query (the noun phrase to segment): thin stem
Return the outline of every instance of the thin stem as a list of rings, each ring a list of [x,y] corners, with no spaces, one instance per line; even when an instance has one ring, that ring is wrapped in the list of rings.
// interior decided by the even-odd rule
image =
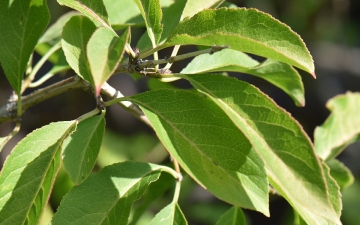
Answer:
[[[17,120],[14,128],[12,132],[5,137],[0,137],[0,152],[1,152],[6,143],[14,136],[19,132],[21,125],[21,121],[19,120]]]
[[[36,74],[46,61],[51,55],[61,47],[61,43],[59,42],[50,48],[48,52],[42,57],[34,67],[29,75],[24,81],[22,85],[22,89],[21,92],[22,94],[34,79]]]
[[[179,198],[181,186],[181,181],[177,180],[175,188],[174,195],[172,202],[172,203],[176,204],[174,203],[177,203]]]
[[[171,57],[176,56],[181,45],[178,45],[174,46],[171,56]],[[166,70],[170,69],[173,63],[168,62],[164,68],[162,68]]]
[[[139,67],[141,68],[152,67],[159,64],[172,63],[176,61],[180,61],[185,59],[197,56],[203,54],[207,54],[207,53],[211,54],[215,52],[220,51],[223,49],[228,48],[228,46],[214,46],[208,49],[197,51],[176,56],[173,56],[165,59],[157,60],[147,60],[140,63],[139,62]]]
[[[30,83],[28,87],[32,88],[40,86],[42,84],[49,79],[55,75],[55,73],[49,72],[47,73],[38,80],[35,82]]]
[[[126,43],[125,45],[125,49],[126,53],[132,57],[132,58],[136,58],[136,54],[131,47],[129,43]]]
[[[81,116],[76,119],[79,123],[85,120],[98,114],[99,114],[100,111],[102,111],[103,114],[105,111],[106,110],[100,110],[99,108],[95,108],[95,109]]]

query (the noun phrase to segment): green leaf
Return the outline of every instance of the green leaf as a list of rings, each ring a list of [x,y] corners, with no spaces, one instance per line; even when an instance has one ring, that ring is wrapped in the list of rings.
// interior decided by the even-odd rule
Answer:
[[[132,219],[129,225],[133,225],[138,224],[137,222],[142,214],[149,208],[151,203],[160,197],[164,195],[167,190],[172,186],[174,186],[174,182],[175,182],[173,178],[170,174],[166,173],[162,173],[159,179],[155,182],[151,183],[142,197],[138,202],[136,202],[137,207],[133,207],[134,213],[132,217]]]
[[[251,85],[233,78],[220,75],[196,74],[192,75],[183,75],[183,77],[190,81],[194,87],[206,94],[206,96],[219,106],[245,136],[254,149],[264,162],[270,183],[299,213],[309,224],[330,223],[340,223],[339,218],[339,210],[333,208],[333,202],[340,201],[339,190],[334,186],[330,176],[325,173],[320,162],[316,156],[310,140],[297,122],[285,111],[279,107],[267,96]]]
[[[88,177],[92,170],[94,166],[99,152],[103,137],[105,129],[105,124],[104,113],[99,116],[95,116],[85,120],[79,123],[76,131],[69,137],[65,140],[63,148],[63,162],[65,170],[67,171],[71,179],[75,185],[79,184]]]
[[[2,0],[0,4],[0,59],[1,65],[9,82],[17,94],[20,94],[23,75],[30,57],[40,36],[44,31],[49,21],[50,17],[49,11],[45,0],[8,0],[10,1]]]
[[[292,66],[270,59],[267,60],[262,63],[258,62],[247,55],[241,52],[230,49],[224,49],[224,50],[211,54],[204,54],[196,57],[180,72],[184,74],[189,74],[225,71],[247,73],[264,79],[281,89],[291,97],[295,102],[297,106],[305,106],[304,90],[300,75],[298,73]]]
[[[164,43],[151,51],[143,54],[147,55],[164,48],[176,45],[204,45],[208,46],[219,45],[229,45],[232,49],[274,59],[281,62],[293,65],[310,73],[315,77],[313,60],[302,39],[286,25],[280,22],[269,15],[254,9],[247,9],[241,8],[233,9],[221,8],[219,9],[213,9],[205,10],[188,19],[183,20],[175,29]]]
[[[61,36],[63,29],[63,28],[68,21],[74,16],[79,15],[79,13],[75,11],[69,11],[61,16],[56,22],[49,27],[41,37],[38,42],[38,44],[45,43],[46,43],[52,46],[59,42],[61,40]]]
[[[102,26],[107,27],[111,29],[110,24],[105,6],[104,5],[103,1],[83,0],[80,1],[76,0],[58,0],[58,4],[66,6],[72,8],[78,11],[89,18],[99,26]]]
[[[94,84],[89,65],[86,55],[86,46],[92,34],[95,32],[96,28],[95,24],[89,19],[83,16],[74,16],[65,24],[62,35],[62,47],[67,61],[73,70],[81,77],[92,84]]]
[[[326,163],[329,167],[331,176],[335,179],[341,190],[342,191],[349,186],[354,183],[354,177],[349,169],[341,162],[336,159],[332,159],[326,162]]]
[[[93,34],[89,40],[87,46],[87,56],[90,67],[91,72],[96,89],[96,95],[99,96],[101,87],[110,77],[114,72],[123,57],[125,44],[127,43],[130,35],[130,31],[128,28],[125,32],[119,39],[118,35],[114,31],[109,29],[105,27],[99,27]]]
[[[345,147],[359,140],[360,140],[360,119],[359,115],[360,105],[360,93],[355,93],[347,92],[346,94],[335,97],[331,99],[327,102],[326,106],[332,113],[323,124],[315,129],[314,137],[315,149],[318,154],[322,159],[327,160],[335,157],[343,151]]]
[[[249,142],[220,108],[210,100],[203,95],[182,90],[164,89],[158,89],[126,98],[129,100],[140,105],[150,122],[153,126],[159,138],[170,153],[180,164],[184,170],[200,184],[216,196],[221,199],[234,205],[259,211],[269,216],[268,205],[268,184],[265,171],[261,160],[253,150]]]
[[[55,177],[59,168],[61,160],[61,145],[63,141],[69,134],[75,125],[75,121],[68,121],[66,122],[58,122],[50,124],[34,131],[22,140],[18,144],[7,158],[0,176],[0,223],[4,225],[7,224],[37,224],[49,197]]]
[[[125,28],[129,26],[145,26],[145,23],[140,11],[134,0],[126,0],[118,1],[108,0],[104,0],[104,4],[108,13],[110,23],[114,29],[121,29]]]
[[[161,36],[163,30],[161,22],[162,18],[162,12],[160,2],[159,0],[134,0],[138,7],[145,21],[146,26],[149,37],[154,47],[159,43]]]
[[[149,224],[150,225],[186,225],[188,224],[178,204],[173,202],[171,203],[165,207],[158,213],[156,215],[153,219]]]
[[[52,225],[75,224],[127,224],[130,211],[133,202],[140,198],[150,183],[155,181],[159,178],[161,170],[165,167],[152,164],[136,162],[125,162],[111,165],[106,167],[96,174],[92,174],[81,184],[73,188],[63,199],[52,221]]]
[[[210,0],[206,1],[192,0],[187,0],[186,3],[186,5],[184,9],[182,14],[182,18],[191,17],[200,12],[204,10],[218,5],[224,1],[225,0]]]
[[[245,225],[245,217],[241,209],[233,206],[224,214],[223,214],[219,220],[216,224],[217,225]]]

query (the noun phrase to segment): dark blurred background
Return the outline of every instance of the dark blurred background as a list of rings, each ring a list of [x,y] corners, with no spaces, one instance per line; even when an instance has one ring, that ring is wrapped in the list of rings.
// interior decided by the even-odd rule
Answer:
[[[241,7],[252,7],[268,13],[288,25],[302,37],[314,58],[317,79],[314,79],[308,74],[300,70],[304,84],[306,95],[306,106],[301,108],[296,107],[291,99],[283,92],[265,81],[258,78],[246,75],[232,74],[255,85],[271,97],[282,107],[291,113],[294,118],[298,120],[312,140],[315,127],[321,125],[329,115],[329,110],[324,106],[331,97],[351,91],[355,92],[360,90],[360,0],[240,0],[231,2]],[[156,163],[170,163],[168,155],[150,129],[120,107],[116,105],[109,108],[106,115],[107,129],[97,166],[99,168],[117,161],[128,160],[148,161]],[[14,145],[28,133],[35,129],[55,121],[74,119],[94,108],[95,102],[91,93],[80,90],[72,90],[37,105],[26,111],[24,115],[21,130],[5,147],[1,154],[1,165]],[[185,177],[184,184],[181,195],[180,204],[190,224],[213,224],[230,206],[218,200],[193,182],[190,178]],[[260,213],[244,210],[248,224],[292,224],[293,215],[292,210],[286,201],[276,196],[271,196],[271,202],[270,207],[271,217],[267,218]],[[357,181],[343,192],[343,211],[342,220],[345,225],[355,225],[360,223],[360,185]],[[127,95],[134,94],[148,90],[147,78],[142,78],[136,81],[130,75],[120,74],[112,77],[109,82],[113,86]],[[358,181],[360,177],[360,143],[355,143],[347,148],[338,158],[350,169]],[[52,210],[56,210],[57,205],[65,191],[72,186],[65,173],[60,171],[57,183],[54,189],[51,201]],[[4,105],[9,97],[12,90],[0,68],[0,106]],[[52,17],[50,23],[54,23],[58,17],[70,9],[58,5],[57,1],[48,1]],[[151,218],[161,206],[165,205],[169,201],[163,200],[153,204],[152,211],[146,212],[142,221],[147,221],[147,217]],[[43,87],[72,75],[73,71],[53,77],[40,87]],[[0,124],[0,136],[6,136],[12,129],[14,124],[10,123]],[[132,46],[136,45],[136,41],[145,30],[142,28],[133,28],[132,33]],[[173,71],[181,70],[186,64],[184,62],[174,64]],[[188,88],[189,84],[183,81],[177,81],[176,86]],[[50,63],[41,70],[39,74],[45,74],[51,67]],[[160,53],[160,58],[171,53],[166,50]],[[193,49],[182,47],[180,53]],[[40,58],[37,54],[33,56],[35,62]],[[164,195],[171,199],[171,192]]]

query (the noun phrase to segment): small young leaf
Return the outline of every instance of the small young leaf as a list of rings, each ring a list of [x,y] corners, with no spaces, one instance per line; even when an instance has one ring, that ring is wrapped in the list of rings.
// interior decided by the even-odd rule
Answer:
[[[9,82],[14,89],[16,93],[20,94],[23,75],[30,57],[40,36],[44,31],[49,21],[50,16],[46,1],[42,0],[24,0],[10,1],[4,0],[0,2],[0,59],[1,65]]]
[[[238,207],[232,206],[225,214],[224,213],[216,224],[217,225],[245,225],[245,217],[241,209]]]
[[[148,34],[152,43],[154,47],[159,43],[161,36],[163,30],[161,22],[162,18],[162,12],[160,2],[159,0],[134,0],[138,6],[139,9],[145,21],[147,29]]]
[[[342,191],[349,186],[354,183],[354,177],[349,169],[341,162],[336,159],[331,159],[325,163],[330,167],[330,173],[333,178],[335,179],[341,190]]]
[[[105,224],[127,224],[133,202],[140,198],[150,183],[155,181],[159,178],[161,170],[165,167],[152,164],[136,162],[124,162],[111,165],[106,167],[96,174],[92,174],[81,184],[73,188],[63,199],[52,221],[52,225],[75,224]]]
[[[291,97],[295,102],[297,106],[305,106],[304,90],[300,75],[298,73],[292,66],[270,59],[267,60],[262,63],[258,62],[247,55],[241,52],[230,49],[224,49],[224,50],[211,54],[204,54],[196,57],[180,72],[184,74],[190,74],[212,72],[226,71],[246,73],[262,78],[266,80],[281,89]]]
[[[216,196],[221,199],[234,205],[259,211],[269,216],[268,205],[268,184],[266,174],[261,160],[253,150],[251,144],[219,107],[203,95],[182,90],[164,89],[157,89],[127,98],[133,102],[140,105],[150,122],[153,126],[159,138],[170,153],[180,164],[184,170],[200,184]]]
[[[34,131],[18,143],[6,160],[0,176],[0,224],[7,224],[11,225],[16,224],[37,224],[49,197],[61,160],[61,145],[63,141],[69,134],[75,125],[74,121],[60,122],[50,124]]]
[[[88,177],[92,170],[96,161],[99,152],[103,137],[105,128],[105,121],[103,113],[102,115],[92,117],[83,121],[78,124],[77,129],[70,137],[64,141],[63,152],[63,163],[65,168],[74,184],[79,184]]]
[[[96,26],[91,20],[84,16],[74,16],[65,24],[62,35],[62,47],[66,57],[67,61],[73,70],[81,77],[92,84],[94,84],[89,65],[86,55],[86,46],[91,36],[96,30]]]
[[[360,119],[359,115],[360,103],[360,93],[353,93],[349,92],[344,95],[340,95],[331,99],[327,102],[326,106],[332,113],[324,123],[324,124],[320,126],[315,129],[314,138],[315,148],[317,153],[323,160],[327,160],[333,158],[342,152],[345,147],[359,140],[360,140]]]
[[[190,19],[186,19],[179,24],[164,43],[152,51],[175,45],[204,45],[208,46],[217,45],[228,45],[233,49],[258,55],[269,58],[295,66],[308,72],[315,76],[313,60],[302,39],[286,25],[280,22],[269,15],[254,9],[247,9],[241,8],[233,9],[221,8],[216,10],[211,9],[205,10],[197,14]]]
[[[61,36],[63,29],[63,28],[68,21],[74,16],[79,15],[79,13],[75,11],[69,11],[61,16],[56,22],[49,27],[41,37],[38,42],[38,44],[45,43],[46,43],[52,46],[59,42],[61,40]]]
[[[165,207],[158,213],[156,215],[151,221],[148,225],[186,225],[188,224],[178,204],[173,202],[171,203]]]
[[[123,0],[119,1],[109,0],[104,0],[104,4],[108,13],[109,19],[111,26],[115,29],[121,29],[125,28],[129,26],[145,26],[145,23],[140,11],[134,0]]]
[[[107,27],[111,29],[110,24],[106,10],[105,5],[104,7],[103,1],[83,0],[80,1],[76,0],[58,0],[59,5],[64,5],[68,7],[72,8],[78,11],[89,18],[98,25],[101,26]]]
[[[299,213],[309,224],[318,224],[324,221],[331,223],[339,223],[339,211],[337,206],[340,199],[338,188],[331,178],[323,169],[322,165],[316,156],[310,141],[300,126],[289,114],[279,107],[269,98],[251,85],[233,78],[220,75],[195,74],[193,75],[182,75],[193,84],[192,85],[203,93],[221,108],[248,140],[254,149],[264,162],[270,183]],[[333,204],[336,204],[335,210]]]
[[[96,95],[99,96],[101,87],[103,83],[107,81],[114,72],[123,57],[125,44],[127,43],[130,35],[129,29],[127,29],[123,35],[119,38],[115,32],[105,27],[99,27],[93,34],[89,40],[87,46],[87,56],[92,76],[96,89]]]

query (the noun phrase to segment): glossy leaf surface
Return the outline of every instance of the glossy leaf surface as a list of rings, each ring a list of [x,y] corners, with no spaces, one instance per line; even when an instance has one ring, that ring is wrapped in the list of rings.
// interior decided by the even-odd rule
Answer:
[[[323,167],[316,155],[309,139],[299,125],[289,114],[279,107],[269,98],[251,85],[233,78],[220,75],[211,75],[205,74],[197,75],[184,75],[193,85],[197,89],[204,93],[215,103],[221,108],[237,127],[243,133],[254,149],[264,162],[271,185],[282,195],[286,198],[289,202],[309,224],[338,223],[340,211],[339,209],[340,195],[338,188],[329,175],[328,171],[324,171]]]
[[[241,52],[230,49],[224,49],[224,50],[211,54],[204,54],[196,57],[180,72],[184,74],[189,74],[213,72],[227,71],[232,72],[238,72],[250,74],[261,78],[271,83],[281,89],[291,97],[298,106],[305,106],[304,90],[300,75],[298,73],[292,66],[270,59],[260,63],[245,54]]]
[[[63,199],[52,221],[52,225],[75,224],[127,224],[131,207],[134,201],[140,198],[150,183],[156,181],[159,177],[163,167],[147,163],[133,162],[125,162],[111,165],[106,167],[96,174],[92,174],[81,184],[73,188]]]
[[[12,225],[15,224],[37,224],[49,197],[61,160],[61,145],[63,141],[69,134],[75,124],[74,120],[73,121],[63,122],[52,123],[34,131],[18,143],[6,160],[0,176],[0,223]]]
[[[130,35],[130,31],[128,28],[120,38],[113,30],[111,30],[105,27],[99,27],[93,34],[89,40],[87,46],[87,58],[89,63],[92,76],[96,89],[96,95],[99,96],[101,87],[110,77],[114,72],[123,57],[125,44],[127,43]]]
[[[81,77],[85,80],[93,84],[94,84],[86,54],[86,46],[91,36],[96,30],[96,26],[91,20],[84,16],[74,16],[65,24],[62,35],[62,47],[67,61],[73,70]]]
[[[104,115],[92,117],[83,121],[78,124],[77,129],[72,135],[65,140],[63,148],[63,164],[71,179],[75,185],[79,184],[88,177],[92,170],[96,161],[100,148],[105,129],[105,122]]]
[[[0,4],[0,59],[1,65],[10,84],[18,94],[20,93],[23,76],[28,62],[38,40],[44,31],[49,21],[50,17],[49,11],[47,5],[47,1],[43,0],[1,0]]]
[[[315,77],[313,60],[302,39],[286,25],[280,22],[269,15],[254,9],[247,9],[241,8],[233,9],[221,8],[216,10],[211,9],[202,11],[191,18],[183,21],[179,24],[164,43],[155,50],[160,49],[175,45],[204,45],[208,46],[219,45],[229,45],[232,49],[274,59],[281,62],[293,65],[310,73]]]
[[[318,154],[322,159],[327,160],[333,158],[339,154],[340,154],[343,149],[350,144],[360,140],[360,119],[359,115],[360,103],[360,93],[353,93],[349,92],[344,95],[340,95],[331,99],[327,102],[326,106],[331,112],[331,114],[325,122],[320,126],[315,129],[314,139],[315,141],[315,148]]]
[[[245,225],[245,217],[241,209],[233,206],[224,214],[223,214],[219,220],[216,224],[217,225]]]
[[[251,144],[246,138],[221,109],[212,101],[201,94],[181,90],[165,89],[158,89],[127,98],[133,102],[140,105],[154,128],[159,138],[170,153],[180,164],[185,171],[199,183],[220,199],[235,205],[256,210],[268,215],[268,184],[265,171],[261,160],[253,150]]]

